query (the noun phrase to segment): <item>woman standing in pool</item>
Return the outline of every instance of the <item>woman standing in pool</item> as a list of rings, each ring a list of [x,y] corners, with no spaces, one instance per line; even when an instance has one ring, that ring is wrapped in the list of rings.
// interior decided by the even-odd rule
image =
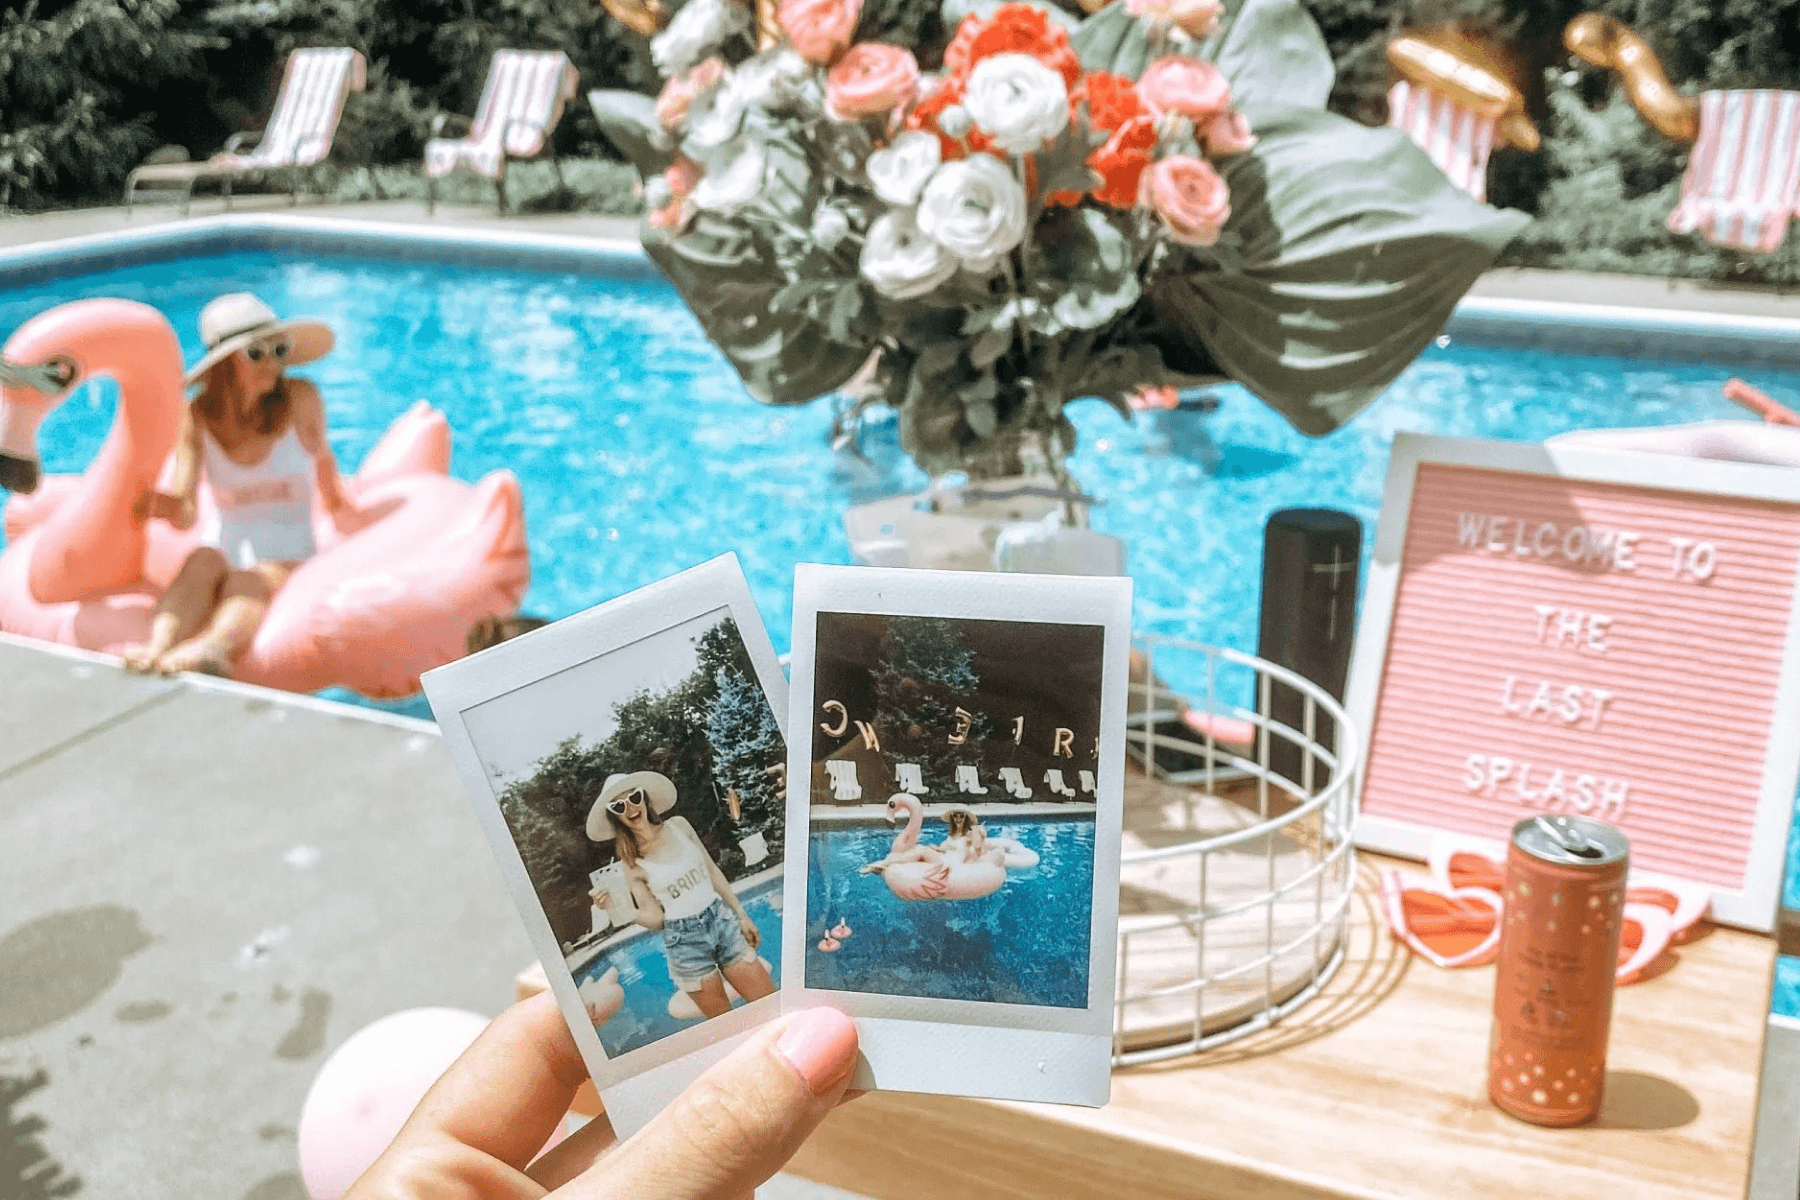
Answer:
[[[186,561],[163,595],[152,623],[150,640],[127,651],[126,665],[135,670],[171,673],[195,670],[228,677],[235,659],[250,645],[273,597],[294,569],[313,554],[312,512],[315,489],[334,516],[349,506],[328,444],[322,399],[310,381],[285,376],[285,368],[321,358],[335,343],[330,327],[312,320],[282,320],[254,294],[234,293],[215,298],[200,314],[200,329],[207,351],[186,377],[200,389],[185,411],[175,451],[171,493],[146,492],[135,508],[141,518],[160,518],[183,530],[195,523],[199,482],[203,472],[218,511],[218,524]]]
[[[648,770],[611,776],[605,781],[589,813],[585,832],[594,841],[616,840],[619,857],[629,877],[635,924],[661,931],[671,977],[707,1019],[725,1013],[732,1007],[724,989],[727,981],[748,1002],[774,993],[775,987],[767,968],[757,958],[761,934],[703,843],[684,817],[663,818],[676,801],[676,787],[666,775]],[[609,890],[599,887],[589,894],[596,905],[609,907],[612,899]]]

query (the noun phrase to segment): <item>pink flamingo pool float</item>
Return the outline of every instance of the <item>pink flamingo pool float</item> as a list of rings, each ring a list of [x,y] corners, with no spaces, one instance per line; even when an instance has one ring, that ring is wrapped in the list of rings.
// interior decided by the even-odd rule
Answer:
[[[11,381],[0,386],[0,464],[20,486],[5,509],[6,548],[0,552],[0,631],[114,654],[146,638],[157,600],[198,540],[198,534],[134,518],[132,503],[159,478],[173,449],[183,408],[183,365],[178,341],[165,316],[147,304],[99,298],[62,305],[25,322],[0,350],[0,358],[24,367],[60,366],[62,388],[53,395]],[[480,617],[515,613],[530,579],[520,486],[510,471],[493,472],[472,487],[449,477],[450,435],[442,415],[421,401],[393,424],[345,486],[354,510],[341,528],[318,506],[313,516],[317,551],[279,590],[253,643],[236,664],[236,679],[303,693],[341,685],[378,699],[416,693],[420,673],[462,656],[468,631]],[[43,418],[85,380],[111,376],[119,388],[118,412],[108,437],[84,474],[48,477],[36,486],[37,430]]]
[[[1037,865],[1038,855],[1011,838],[988,838],[987,848],[1003,850],[1002,862],[985,857],[977,861],[936,861],[919,858],[919,838],[923,823],[923,808],[916,797],[905,792],[893,794],[887,802],[886,818],[891,822],[904,813],[908,821],[894,841],[887,857],[862,868],[862,873],[880,872],[890,891],[904,900],[973,899],[991,894],[1004,884],[1008,868],[1023,869]]]

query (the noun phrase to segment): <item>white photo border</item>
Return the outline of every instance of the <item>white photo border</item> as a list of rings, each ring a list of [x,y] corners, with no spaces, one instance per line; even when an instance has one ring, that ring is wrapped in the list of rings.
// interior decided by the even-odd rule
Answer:
[[[1367,747],[1378,712],[1417,473],[1422,465],[1465,466],[1562,479],[1731,498],[1800,504],[1800,469],[1600,447],[1576,443],[1518,443],[1401,432],[1397,436],[1391,454],[1380,519],[1346,691],[1346,712],[1366,743],[1362,771],[1368,770]],[[1711,919],[1764,933],[1773,929],[1786,855],[1787,834],[1800,772],[1800,580],[1795,580],[1762,772],[1744,886],[1736,890],[1715,887]],[[1359,814],[1353,841],[1361,848],[1423,860],[1434,831],[1411,821]]]
[[[779,1016],[780,991],[616,1057],[609,1059],[585,1007],[465,723],[464,714],[477,706],[721,609],[729,611],[784,738],[787,734],[787,682],[736,555],[729,553],[534,631],[501,646],[424,674],[422,683],[449,750],[557,1000],[596,1088],[604,1092],[615,1126],[637,1127],[690,1079],[754,1029]],[[636,1089],[626,1085],[639,1076],[645,1083]]]
[[[808,871],[790,869],[785,878],[782,992],[785,1012],[828,1003],[856,1017],[863,1054],[851,1087],[1102,1106],[1109,1099],[1114,1017],[1132,587],[1130,577],[1077,577],[801,564],[795,574],[790,700],[788,750],[787,863],[808,865],[811,827],[811,729],[818,615],[823,612],[1097,626],[1104,629],[1087,1006],[1083,1009],[863,993],[809,987],[805,975]]]

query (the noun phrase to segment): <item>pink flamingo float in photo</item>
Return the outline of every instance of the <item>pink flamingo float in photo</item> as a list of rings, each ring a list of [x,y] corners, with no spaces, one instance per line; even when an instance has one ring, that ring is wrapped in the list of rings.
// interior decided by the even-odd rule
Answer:
[[[919,846],[918,842],[923,823],[923,808],[916,797],[905,792],[893,794],[887,802],[886,817],[891,823],[904,813],[907,823],[896,837],[887,857],[860,867],[860,873],[881,873],[890,891],[904,900],[973,899],[991,894],[1005,884],[1007,864],[985,856],[975,861],[946,861],[932,848]],[[1010,839],[989,839],[989,849],[1009,850],[1018,845]],[[1037,856],[1026,850],[1033,866]],[[1021,857],[1019,866],[1027,865]]]
[[[24,323],[0,350],[0,483],[14,492],[5,511],[6,547],[0,554],[0,631],[115,654],[146,638],[158,598],[200,537],[134,516],[133,505],[167,468],[184,407],[180,345],[165,316],[148,305],[113,298],[63,304]],[[313,514],[317,554],[299,567],[276,595],[253,642],[237,662],[233,675],[242,681],[305,693],[342,685],[374,698],[397,698],[417,692],[419,674],[463,655],[469,629],[483,617],[515,613],[530,580],[520,485],[509,471],[496,471],[472,486],[447,476],[451,438],[443,416],[422,400],[394,423],[346,485],[352,509],[338,524],[317,505]],[[37,431],[45,416],[87,380],[110,376],[118,385],[118,411],[108,437],[85,473],[39,479]],[[203,484],[196,530],[204,527],[210,500]]]

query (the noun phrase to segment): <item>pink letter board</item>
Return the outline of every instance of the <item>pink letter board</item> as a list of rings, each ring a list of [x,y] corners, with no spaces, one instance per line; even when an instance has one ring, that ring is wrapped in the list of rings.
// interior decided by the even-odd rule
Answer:
[[[1713,919],[1761,930],[1772,927],[1800,751],[1800,691],[1796,687],[1796,581],[1800,563],[1800,470],[1585,447],[1488,442],[1401,434],[1395,445],[1350,682],[1348,712],[1368,739],[1357,842],[1372,849],[1420,857],[1434,829],[1503,838],[1518,819],[1542,812],[1581,812],[1617,824],[1631,839],[1633,866],[1713,886]]]

